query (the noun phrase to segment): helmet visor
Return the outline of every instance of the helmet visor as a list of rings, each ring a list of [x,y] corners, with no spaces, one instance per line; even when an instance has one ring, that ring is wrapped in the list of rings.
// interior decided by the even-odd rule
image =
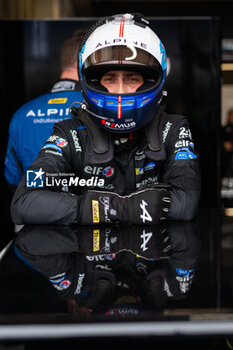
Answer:
[[[116,45],[102,48],[92,53],[85,61],[83,65],[84,70],[89,67],[98,65],[113,65],[117,64],[121,65],[139,65],[153,67],[158,69],[161,68],[160,64],[155,57],[154,58],[151,54],[144,50],[136,47],[132,45]]]

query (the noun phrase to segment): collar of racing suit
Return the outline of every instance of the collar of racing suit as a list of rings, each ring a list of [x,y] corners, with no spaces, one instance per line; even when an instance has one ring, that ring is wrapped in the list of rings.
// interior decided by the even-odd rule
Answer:
[[[90,159],[92,163],[104,163],[108,162],[112,160],[114,156],[114,144],[128,149],[132,147],[137,142],[142,138],[137,135],[141,134],[141,130],[129,134],[124,136],[111,136],[113,134],[97,126],[92,120],[86,111],[82,110],[81,108],[77,109],[72,108],[71,112],[73,116],[78,118],[86,126],[88,133],[91,146],[91,150]],[[163,127],[166,121],[166,115],[164,112],[164,106],[159,106],[157,113],[153,119],[144,129],[145,138],[144,147],[145,153],[150,159],[158,161],[160,160],[162,161],[166,159],[166,153],[165,148],[162,141],[162,133]]]

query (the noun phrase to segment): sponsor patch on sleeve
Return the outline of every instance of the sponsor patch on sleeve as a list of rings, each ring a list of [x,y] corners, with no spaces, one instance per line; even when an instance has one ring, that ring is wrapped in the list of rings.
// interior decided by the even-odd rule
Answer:
[[[62,152],[61,148],[54,144],[50,143],[46,144],[42,149],[45,149],[50,148],[48,149],[53,149],[61,153],[62,154],[63,154],[63,150]]]
[[[94,230],[93,231],[93,252],[99,251],[100,247],[100,230],[98,229]]]
[[[184,147],[179,149],[174,152],[176,154],[175,156],[175,160],[182,159],[196,159],[197,157],[197,156],[191,149],[187,147]]]
[[[99,223],[99,202],[95,200],[92,200],[92,211],[93,223]]]

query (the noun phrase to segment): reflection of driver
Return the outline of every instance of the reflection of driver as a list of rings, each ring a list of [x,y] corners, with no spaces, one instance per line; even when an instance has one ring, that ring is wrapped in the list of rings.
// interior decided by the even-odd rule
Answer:
[[[98,227],[86,227],[78,230],[73,226],[64,227],[43,225],[37,226],[27,225],[19,234],[16,240],[16,251],[18,256],[38,270],[48,279],[61,297],[69,300],[73,300],[78,307],[94,310],[98,310],[109,305],[109,316],[113,307],[117,316],[117,303],[133,301],[142,307],[157,308],[162,308],[168,299],[174,300],[186,298],[190,292],[199,253],[199,245],[193,222],[170,222],[167,231],[165,227],[140,225],[127,227],[103,227],[101,232]]]
[[[69,193],[62,193],[63,186],[59,181],[48,186],[46,181],[43,189],[36,187],[36,182],[26,186],[26,175],[21,182],[12,201],[12,214],[14,222],[20,224],[30,223],[89,224],[112,222],[140,224],[158,224],[162,218],[185,220],[190,220],[197,212],[200,188],[199,166],[188,122],[185,117],[166,114],[161,103],[166,75],[166,53],[163,45],[155,33],[149,28],[148,23],[141,15],[124,14],[101,19],[89,30],[80,46],[79,55],[79,76],[85,102],[78,108],[72,108],[73,118],[55,125],[53,133],[30,168],[31,172],[41,169],[47,179],[49,174],[73,174],[84,181],[84,185],[69,186]]]

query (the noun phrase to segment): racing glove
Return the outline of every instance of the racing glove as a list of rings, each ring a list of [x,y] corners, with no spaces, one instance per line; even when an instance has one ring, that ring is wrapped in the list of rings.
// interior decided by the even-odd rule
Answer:
[[[168,188],[171,186],[163,184],[158,184],[153,186],[152,186],[125,196],[122,196],[116,193],[101,191],[88,191],[82,198],[80,204],[79,202],[80,208],[78,222],[79,223],[86,225],[109,223],[140,224],[152,225],[160,223],[160,220],[165,219],[169,209],[171,197]]]
[[[139,257],[142,257],[149,260],[152,259],[168,258],[171,254],[171,244],[169,234],[166,229],[166,223],[158,225],[85,225],[79,226],[77,233],[80,249],[85,256],[104,255],[118,254],[123,251],[127,251]]]

